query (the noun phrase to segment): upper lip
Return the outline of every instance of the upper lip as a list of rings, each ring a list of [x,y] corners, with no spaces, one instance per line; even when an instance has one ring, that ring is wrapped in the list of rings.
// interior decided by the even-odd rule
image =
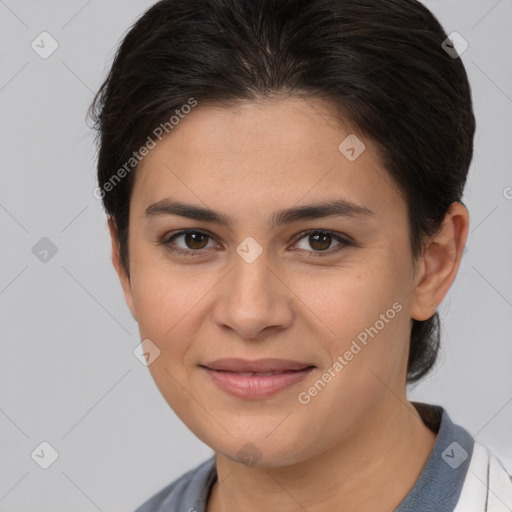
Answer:
[[[267,358],[255,360],[249,360],[238,358],[224,358],[209,362],[200,365],[213,370],[220,370],[236,372],[267,372],[299,370],[314,366],[311,364],[292,360],[272,358]]]

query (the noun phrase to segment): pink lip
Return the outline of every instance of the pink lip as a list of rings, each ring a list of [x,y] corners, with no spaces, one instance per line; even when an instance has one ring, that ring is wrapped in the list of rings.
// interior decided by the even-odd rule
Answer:
[[[221,359],[205,365],[201,365],[219,388],[239,398],[250,399],[256,399],[266,397],[301,381],[313,370],[314,366],[289,360],[265,359],[254,361],[249,361],[238,359]],[[265,372],[284,372],[274,375],[257,375]],[[257,373],[254,375],[243,375],[250,372]]]

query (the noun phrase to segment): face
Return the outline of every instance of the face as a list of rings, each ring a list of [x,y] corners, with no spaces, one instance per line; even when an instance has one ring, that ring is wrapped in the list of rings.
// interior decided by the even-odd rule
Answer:
[[[189,429],[212,449],[234,460],[248,454],[271,467],[303,461],[349,438],[382,404],[389,387],[399,396],[404,396],[411,316],[417,279],[412,270],[405,201],[382,166],[372,142],[358,135],[366,149],[346,137],[354,133],[330,116],[333,107],[319,100],[287,99],[240,103],[235,107],[198,106],[143,159],[137,170],[130,207],[129,232],[130,279],[118,267],[128,305],[139,324],[141,340],[148,339],[161,351],[148,368],[164,398]],[[284,360],[274,366],[263,363],[256,373],[281,370],[280,375],[246,375],[249,365],[212,369],[215,360],[235,357],[250,362],[268,358]],[[177,202],[197,208],[176,210]],[[326,209],[326,203],[337,203],[337,208]]]

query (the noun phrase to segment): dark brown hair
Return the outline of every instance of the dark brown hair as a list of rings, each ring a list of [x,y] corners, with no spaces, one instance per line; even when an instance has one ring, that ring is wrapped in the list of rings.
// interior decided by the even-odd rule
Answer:
[[[128,31],[118,49],[109,72],[89,109],[99,143],[98,162],[98,191],[107,214],[115,221],[123,267],[129,277],[128,233],[130,200],[137,160],[133,156],[149,139],[155,128],[164,124],[171,130],[170,116],[179,116],[182,108],[192,99],[200,104],[255,99],[281,94],[326,99],[340,115],[377,146],[384,166],[407,202],[411,251],[414,262],[422,254],[425,240],[437,232],[451,203],[460,202],[473,152],[475,126],[469,82],[461,59],[449,55],[441,46],[447,35],[433,14],[416,0],[161,0],[147,10]],[[440,337],[438,312],[425,321],[412,320],[407,382],[415,382],[428,373],[436,359]]]

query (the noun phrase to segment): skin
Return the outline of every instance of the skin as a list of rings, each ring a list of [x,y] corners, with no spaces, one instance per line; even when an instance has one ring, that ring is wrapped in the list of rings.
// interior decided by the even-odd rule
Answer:
[[[354,161],[349,161],[337,147],[354,130],[331,117],[333,107],[317,99],[282,98],[220,107],[199,105],[143,159],[137,171],[130,207],[129,236],[130,278],[121,267],[114,222],[109,221],[113,259],[128,305],[139,326],[141,339],[150,338],[162,352],[148,368],[164,398],[191,431],[215,451],[218,478],[208,502],[207,511],[328,511],[393,510],[414,485],[434,445],[436,437],[424,424],[406,394],[406,373],[411,319],[424,320],[432,316],[456,277],[468,231],[469,217],[464,205],[453,203],[438,234],[430,240],[414,272],[409,244],[405,201],[381,164],[374,144],[359,134],[367,149]],[[298,360],[317,366],[303,382],[260,400],[236,398],[219,389],[198,365],[222,357],[260,358],[274,357]],[[333,216],[270,228],[269,217],[274,211],[341,197],[365,206],[376,213],[368,218]],[[311,387],[366,327],[372,326],[396,301],[403,307],[306,406],[296,396]],[[167,197],[230,215],[235,221],[228,227],[178,216],[144,216],[147,206]],[[202,251],[200,256],[185,257],[156,242],[183,229],[198,229],[213,236],[193,240],[182,236],[173,241],[177,248]],[[262,253],[250,264],[237,254],[236,247],[249,235],[262,247]],[[355,242],[337,252],[341,242],[329,237],[324,245],[301,232],[309,230],[329,230]],[[236,454],[250,441],[257,464],[243,465]]]

